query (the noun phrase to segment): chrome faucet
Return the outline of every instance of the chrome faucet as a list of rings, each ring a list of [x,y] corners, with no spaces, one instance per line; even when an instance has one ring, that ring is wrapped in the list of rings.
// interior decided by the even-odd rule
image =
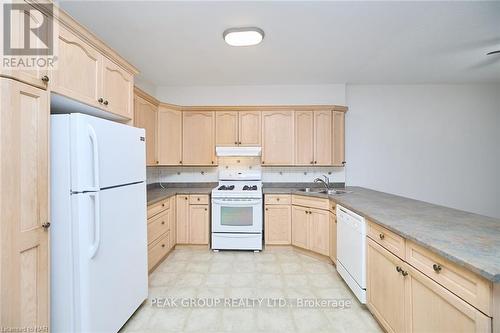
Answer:
[[[318,178],[317,177],[314,181],[314,183],[318,183],[318,182],[322,183],[325,187],[326,191],[329,191],[330,189],[330,182],[329,178],[325,175],[323,175],[324,179]]]

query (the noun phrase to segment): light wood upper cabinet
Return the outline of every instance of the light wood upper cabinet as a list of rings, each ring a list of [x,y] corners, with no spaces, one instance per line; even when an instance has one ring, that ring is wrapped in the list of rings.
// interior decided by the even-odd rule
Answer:
[[[240,111],[238,116],[239,124],[239,146],[261,146],[261,111]]]
[[[295,111],[295,165],[314,165],[314,118],[313,112],[307,111]]]
[[[135,110],[134,123],[135,127],[144,128],[146,132],[146,165],[149,166],[158,165],[157,154],[156,142],[157,138],[157,107],[148,101],[139,96],[135,96]]]
[[[11,79],[0,78],[0,153],[1,158],[0,177],[1,190],[0,199],[0,242],[2,249],[0,259],[1,274],[0,279],[0,297],[2,305],[0,309],[0,327],[21,327],[30,328],[47,326],[49,322],[49,270],[48,233],[46,229],[49,218],[49,168],[48,164],[49,152],[49,105],[48,92]]]
[[[328,166],[332,164],[332,111],[328,110],[323,110],[319,111],[314,111],[313,115],[314,117],[314,165],[323,166]]]
[[[238,112],[234,111],[221,111],[216,113],[216,146],[237,146],[239,142],[238,133]]]
[[[102,55],[95,49],[61,25],[59,33],[59,44],[58,69],[50,72],[50,86],[51,90],[57,93],[96,107],[103,107],[98,101],[102,96],[100,94],[102,74]]]
[[[158,129],[157,140],[158,160],[160,165],[182,165],[182,115],[181,111],[175,110],[160,106],[158,112]]]
[[[112,61],[105,57],[102,57],[102,73],[103,77],[102,79],[101,96],[104,100],[103,103],[105,110],[124,117],[131,119],[133,118],[134,79],[132,74],[130,74]]]
[[[309,238],[309,249],[317,253],[327,256],[329,255],[330,237],[329,229],[330,221],[329,216],[329,212],[324,210],[310,209],[309,212]]]
[[[405,303],[405,278],[400,270],[403,266],[403,262],[398,258],[369,238],[367,238],[367,305],[371,311],[387,332],[396,333],[405,331],[405,313],[404,309]]]
[[[264,232],[265,236],[265,243],[272,245],[286,245],[291,244],[291,205],[276,205],[268,204],[265,208],[265,228]]]
[[[294,165],[294,111],[262,111],[262,165]]]
[[[345,162],[345,113],[338,111],[333,111],[332,118],[333,118],[332,127],[333,132],[332,135],[333,141],[332,164],[336,166],[343,166]]]
[[[304,207],[296,206],[292,206],[292,243],[293,245],[307,249],[309,248],[309,209]]]
[[[209,240],[209,212],[208,205],[189,205],[189,244],[208,244]]]
[[[405,317],[406,327],[405,332],[413,333],[420,332],[491,332],[492,319],[475,308],[442,286],[409,265],[403,267],[408,274],[405,278]]]
[[[210,112],[188,111],[183,113],[183,136],[182,143],[183,165],[215,165],[215,112]]]

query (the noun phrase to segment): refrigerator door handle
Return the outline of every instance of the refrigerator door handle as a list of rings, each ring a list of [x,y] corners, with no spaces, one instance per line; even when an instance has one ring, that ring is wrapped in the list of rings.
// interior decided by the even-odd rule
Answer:
[[[89,136],[91,140],[92,144],[93,152],[93,165],[94,187],[97,192],[100,189],[99,184],[99,165],[98,144],[96,132],[92,126],[88,125]]]
[[[91,192],[93,193],[89,193],[89,196],[93,197],[94,201],[94,207],[93,230],[93,236],[92,242],[90,248],[90,259],[93,259],[97,253],[99,249],[100,243],[100,228],[101,230],[100,221],[100,203],[99,192]]]

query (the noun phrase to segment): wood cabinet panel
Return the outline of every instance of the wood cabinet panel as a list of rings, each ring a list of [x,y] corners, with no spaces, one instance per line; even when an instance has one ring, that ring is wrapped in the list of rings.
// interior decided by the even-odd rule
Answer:
[[[294,195],[296,194],[292,195],[292,204],[295,205],[314,208],[325,210],[329,210],[330,206],[330,204],[329,199],[324,198],[320,198],[303,195]]]
[[[93,106],[101,108],[103,106],[97,100],[102,97],[100,93],[100,85],[102,74],[102,56],[99,52],[61,25],[58,40],[59,46],[58,65],[58,69],[51,72],[50,89],[54,92],[71,98]]]
[[[183,156],[182,160],[184,165],[215,165],[215,142],[214,138],[215,126],[215,112],[206,112],[190,111],[188,112],[183,112],[183,146],[182,150]]]
[[[0,82],[0,153],[1,158],[0,177],[1,190],[0,229],[0,242],[2,249],[0,255],[0,298],[3,306],[0,307],[0,322],[2,327],[33,327],[49,326],[49,272],[48,231],[43,226],[49,221],[49,168],[48,164],[49,152],[49,107],[48,92],[14,80],[2,78]]]
[[[239,146],[261,146],[261,111],[241,111],[238,113],[239,129]]]
[[[405,331],[405,279],[400,270],[404,263],[398,258],[369,238],[367,238],[367,305],[371,311],[387,332],[396,333]]]
[[[238,133],[238,111],[222,111],[220,112],[216,112],[216,146],[237,146],[239,142]]]
[[[139,96],[135,96],[135,110],[134,123],[135,127],[144,128],[146,132],[146,165],[151,166],[158,165],[156,142],[157,140],[157,107],[146,100]]]
[[[157,240],[161,236],[170,230],[170,223],[171,225],[170,217],[171,219],[170,209],[168,209],[148,220],[147,232],[148,234],[148,244],[150,244]]]
[[[333,148],[332,157],[333,161],[333,165],[338,166],[343,166],[345,159],[345,113],[338,111],[333,111],[332,115],[333,121],[332,128]]]
[[[492,319],[488,317],[464,301],[442,286],[409,265],[404,267],[408,274],[406,277],[405,286],[406,291],[405,298],[405,306],[406,332],[414,333],[421,332],[491,332]]]
[[[291,204],[291,195],[287,194],[274,194],[276,195],[270,194],[266,194],[265,197],[265,204],[268,205],[280,205]]]
[[[286,245],[291,244],[291,205],[266,205],[265,210],[265,228],[264,232],[265,236],[265,243],[271,245]]]
[[[309,229],[309,249],[317,253],[327,256],[329,256],[330,236],[329,228],[330,224],[329,213],[328,211],[315,209],[309,209],[309,218],[310,222]]]
[[[102,57],[102,65],[101,96],[104,100],[103,105],[105,110],[129,119],[133,119],[134,81],[133,75],[129,73],[109,59],[103,56]]]
[[[208,206],[209,202],[209,197],[208,195],[200,194],[193,194],[188,197],[190,198],[189,200],[191,205],[207,204]]]
[[[332,111],[328,110],[324,110],[320,111],[314,111],[314,165],[323,166],[328,166],[332,164]]]
[[[157,137],[158,143],[157,147],[158,155],[158,160],[160,165],[182,165],[182,115],[181,111],[170,109],[160,106],[158,110],[158,132]]]
[[[151,244],[148,248],[148,269],[150,273],[162,259],[167,255],[170,250],[169,246],[170,242],[170,230],[162,236],[161,236],[159,240]]]
[[[400,258],[405,260],[405,239],[402,237],[379,225],[367,219],[367,235],[373,240]]]
[[[262,165],[294,165],[294,111],[288,111],[262,111]]]
[[[189,244],[208,244],[209,238],[209,210],[208,205],[189,205]]]
[[[292,206],[292,245],[307,249],[309,248],[309,209],[304,207],[296,206]]]
[[[330,236],[329,255],[330,259],[336,264],[336,258],[337,248],[336,250],[337,242],[337,225],[336,214],[329,212],[330,224]]]
[[[147,218],[149,219],[154,216],[162,212],[170,207],[170,201],[167,199],[162,201],[148,206],[147,209]]]
[[[295,111],[295,165],[314,165],[314,123],[313,112],[307,111]]]
[[[177,243],[182,244],[188,244],[189,242],[189,195],[177,195],[176,198],[176,239]]]

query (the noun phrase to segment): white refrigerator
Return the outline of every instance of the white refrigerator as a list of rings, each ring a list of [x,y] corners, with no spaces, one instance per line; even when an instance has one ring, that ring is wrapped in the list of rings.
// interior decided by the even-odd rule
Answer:
[[[51,246],[51,326],[53,332],[117,332],[148,296],[146,197],[145,130],[82,114],[51,115],[51,226],[50,230]]]

